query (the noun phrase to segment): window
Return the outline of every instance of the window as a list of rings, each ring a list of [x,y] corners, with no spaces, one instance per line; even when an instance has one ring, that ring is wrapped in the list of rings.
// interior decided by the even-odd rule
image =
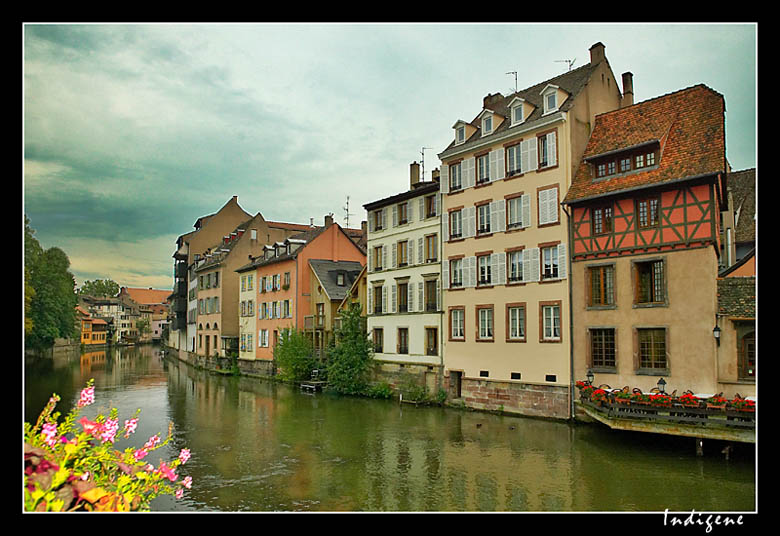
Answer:
[[[518,251],[512,251],[507,253],[508,265],[508,282],[518,282],[523,281],[523,250]]]
[[[556,304],[543,305],[541,306],[542,320],[542,339],[546,341],[555,340],[560,340],[560,305]]]
[[[525,194],[520,196],[514,197],[506,200],[507,212],[507,229],[517,228],[521,228],[529,225],[524,220],[523,202],[528,206],[528,198]],[[526,214],[526,218],[530,215]],[[527,207],[528,210],[531,207]]]
[[[464,339],[464,309],[460,308],[456,309],[450,309],[450,319],[451,339]]]
[[[557,279],[559,276],[559,265],[558,246],[554,246],[548,247],[541,248],[542,256],[542,279]]]
[[[378,210],[373,212],[372,216],[374,225],[374,231],[378,231],[383,229],[383,210]]]
[[[377,353],[383,353],[383,345],[384,339],[383,332],[383,328],[373,328],[373,339],[374,351]]]
[[[493,307],[477,307],[478,323],[478,340],[493,340]]]
[[[645,156],[646,164],[647,166],[651,166],[655,164],[655,154],[656,153],[652,152],[651,153],[647,153]]]
[[[449,232],[449,238],[460,238],[462,235],[462,210],[457,210],[449,213],[449,223],[450,227]]]
[[[590,293],[588,303],[589,306],[609,306],[614,305],[614,265],[605,265],[605,266],[588,267],[588,276],[590,280]]]
[[[425,312],[434,312],[438,310],[437,303],[437,283],[438,283],[436,279],[427,279],[424,283],[424,296]]]
[[[398,312],[403,313],[408,312],[408,283],[404,282],[397,285]]]
[[[508,305],[507,315],[508,325],[508,340],[525,340],[525,307],[520,305]]]
[[[437,261],[438,256],[437,247],[437,235],[434,234],[425,236],[424,241],[425,247],[424,254],[425,262],[433,262]]]
[[[424,201],[425,205],[425,218],[435,217],[437,214],[437,209],[436,194],[425,197]]]
[[[556,186],[552,188],[548,188],[538,191],[538,217],[539,225],[558,223],[559,219],[558,190]]]
[[[635,168],[639,168],[644,167],[644,154],[640,154],[635,156]]]
[[[492,133],[492,116],[488,115],[482,119],[482,136],[487,135]]]
[[[462,172],[461,163],[459,162],[451,165],[450,164],[449,169],[450,191],[454,191],[462,189]]]
[[[539,161],[538,165],[540,169],[541,168],[546,167],[551,164],[552,160],[552,156],[551,152],[555,150],[555,148],[550,142],[547,136],[540,136],[538,139]]]
[[[491,284],[491,255],[482,255],[477,257],[478,263],[478,286],[489,285]]]
[[[262,329],[259,333],[259,346],[262,347],[268,347],[269,345],[268,330],[266,329]]]
[[[515,144],[506,149],[507,161],[507,175],[510,176],[514,174],[521,173],[522,166],[521,163],[521,147],[520,143]]]
[[[398,328],[398,333],[397,354],[409,354],[409,341],[408,328]]]
[[[491,218],[490,203],[485,203],[477,207],[477,234],[489,234],[491,231]]]
[[[663,369],[667,369],[666,348],[666,330],[663,328],[655,328],[651,329],[638,329],[637,333],[639,361],[639,367],[642,369],[654,370]]]
[[[652,304],[663,303],[665,300],[664,275],[664,260],[654,260],[656,261],[635,262],[636,280],[636,304]]]
[[[616,367],[615,350],[615,330],[611,328],[590,329],[591,363],[591,367],[610,368],[614,369]]]
[[[592,231],[594,235],[605,234],[612,232],[612,206],[607,206],[605,207],[592,208]]]
[[[381,271],[383,268],[382,264],[383,258],[383,246],[377,246],[373,248],[374,271]]]
[[[408,222],[408,203],[402,203],[397,206],[398,222],[399,225],[404,224]]]
[[[621,158],[620,161],[620,171],[623,172],[630,171],[631,169],[631,160],[630,156],[625,158]]]
[[[382,308],[383,301],[383,287],[378,285],[373,287],[373,291],[374,313],[383,313],[383,306]]]
[[[484,155],[476,157],[476,161],[477,175],[476,180],[477,184],[488,183],[490,179],[489,160],[489,154],[484,154]]]
[[[426,355],[431,356],[436,356],[438,353],[437,346],[438,348],[438,333],[436,328],[425,328],[426,344]]]
[[[284,275],[283,285],[288,288],[289,288],[291,279],[290,276],[290,272],[286,272]],[[250,282],[251,284],[251,279]]]
[[[450,261],[450,277],[449,288],[457,288],[463,286],[463,275],[462,271],[463,263],[463,259],[454,259]]]
[[[465,126],[459,126],[456,130],[456,144],[460,144],[465,142]]]
[[[408,241],[402,241],[397,243],[397,267],[406,266],[408,263],[408,257],[407,253],[409,248]]]
[[[522,123],[524,119],[523,112],[523,102],[518,102],[511,107],[511,119],[512,125]]]
[[[291,301],[289,300],[284,300],[283,303],[283,317],[286,318],[291,318],[292,314],[291,313]],[[250,303],[250,308],[251,306],[251,301]]]
[[[557,100],[556,95],[555,93],[551,93],[546,96],[545,105],[546,103],[546,111],[550,111],[556,109],[557,107],[557,103],[556,105]]]
[[[740,380],[755,380],[756,376],[755,343],[755,331],[751,331],[743,335],[739,340],[739,367],[738,376]]]
[[[656,227],[659,222],[658,214],[659,202],[658,198],[650,198],[636,201],[636,209],[639,228]]]
[[[615,161],[611,161],[607,163],[607,173],[608,175],[612,175],[616,173],[616,165]]]

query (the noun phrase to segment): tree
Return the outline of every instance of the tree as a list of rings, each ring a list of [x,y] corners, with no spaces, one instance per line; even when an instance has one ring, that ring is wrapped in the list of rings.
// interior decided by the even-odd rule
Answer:
[[[313,346],[311,340],[302,332],[295,329],[288,328],[281,331],[280,341],[274,348],[274,359],[280,370],[279,376],[286,381],[302,381],[310,378],[312,371],[321,364],[313,356]]]
[[[97,297],[113,297],[117,296],[120,290],[119,284],[110,279],[106,279],[102,280],[85,281],[79,289],[78,291],[79,295],[87,295]]]
[[[370,375],[373,359],[373,346],[367,335],[365,324],[365,320],[361,315],[361,306],[356,303],[342,314],[342,327],[337,332],[337,342],[329,353],[327,374],[328,374],[328,387],[342,394],[362,394],[366,392],[369,386]]]

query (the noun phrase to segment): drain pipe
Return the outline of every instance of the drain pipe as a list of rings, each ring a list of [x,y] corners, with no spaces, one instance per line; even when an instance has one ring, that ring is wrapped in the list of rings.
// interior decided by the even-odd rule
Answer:
[[[573,301],[572,280],[573,276],[572,267],[572,249],[571,249],[573,229],[572,219],[565,204],[560,204],[567,218],[567,235],[568,239],[567,250],[568,252],[566,261],[568,270],[568,294],[569,338],[570,354],[569,358],[570,362],[569,401],[570,420],[573,420],[575,416],[574,407],[574,368],[573,364],[574,360],[573,355],[574,351],[573,334]]]

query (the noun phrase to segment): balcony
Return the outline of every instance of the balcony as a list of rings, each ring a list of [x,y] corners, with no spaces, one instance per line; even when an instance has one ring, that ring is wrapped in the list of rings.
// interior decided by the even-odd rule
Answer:
[[[308,315],[304,317],[304,331],[325,330],[325,315]]]

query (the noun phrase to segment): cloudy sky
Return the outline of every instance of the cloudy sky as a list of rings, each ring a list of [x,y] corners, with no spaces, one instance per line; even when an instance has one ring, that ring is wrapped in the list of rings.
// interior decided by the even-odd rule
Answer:
[[[635,103],[701,83],[726,96],[727,159],[736,170],[756,166],[756,25],[696,25],[350,24],[67,24],[26,24],[23,28],[23,139],[24,183],[23,210],[43,247],[60,246],[68,256],[78,285],[87,280],[110,278],[125,286],[172,288],[172,255],[177,237],[191,230],[197,217],[215,212],[235,194],[243,209],[271,220],[320,223],[328,212],[343,226],[348,195],[351,227],[367,217],[361,205],[407,189],[409,164],[425,155],[425,181],[440,163],[437,156],[451,141],[456,119],[471,120],[481,111],[482,98],[489,93],[514,91],[515,81],[508,71],[518,71],[517,86],[520,90],[566,71],[570,59],[575,69],[589,62],[589,47],[601,41],[616,79],[625,71],[633,72]]]

